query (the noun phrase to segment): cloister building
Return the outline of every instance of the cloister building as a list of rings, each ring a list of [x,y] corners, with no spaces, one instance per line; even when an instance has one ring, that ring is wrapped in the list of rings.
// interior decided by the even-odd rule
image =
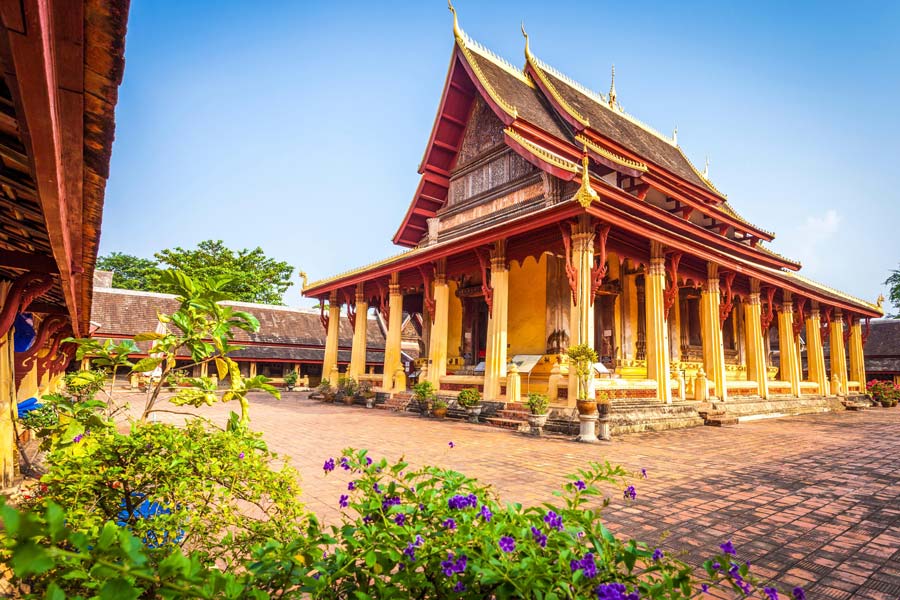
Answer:
[[[883,315],[881,307],[801,276],[799,263],[769,249],[775,234],[744,219],[720,190],[688,160],[674,135],[661,134],[621,109],[613,78],[608,94],[591,91],[536,58],[525,35],[525,67],[512,66],[469,38],[459,27],[454,11],[454,45],[438,112],[419,169],[420,183],[392,241],[407,249],[396,256],[304,286],[303,294],[330,306],[322,318],[327,334],[322,373],[337,375],[338,325],[342,309],[359,316],[374,307],[387,323],[382,388],[394,392],[404,380],[400,371],[400,328],[405,314],[423,314],[425,350],[419,375],[445,392],[476,386],[487,400],[514,402],[529,391],[547,392],[557,409],[575,404],[564,350],[571,344],[593,345],[607,374],[596,379],[596,389],[619,398],[665,404],[714,400],[727,406],[734,399],[798,401],[803,398],[846,397],[859,392],[866,379],[863,350],[869,319]],[[347,374],[356,377],[365,370],[366,335],[358,318]],[[831,349],[828,363],[822,349],[827,343]]]

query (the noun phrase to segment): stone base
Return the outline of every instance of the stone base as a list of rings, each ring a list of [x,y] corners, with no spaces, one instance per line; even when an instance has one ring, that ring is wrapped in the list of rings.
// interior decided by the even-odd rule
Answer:
[[[677,402],[667,404],[655,399],[612,399],[609,417],[609,432],[612,437],[627,433],[676,429],[703,425],[704,421],[697,412],[698,402]],[[545,429],[549,432],[571,435],[577,435],[579,431],[578,415],[575,409],[551,410],[551,417]]]
[[[710,424],[721,424],[711,422],[720,419],[724,419],[731,423],[735,419],[740,422],[766,418],[773,418],[804,414],[841,411],[846,410],[840,399],[832,396],[803,396],[799,398],[788,396],[773,396],[768,399],[757,397],[732,398],[724,402],[712,401],[698,406],[698,412]]]

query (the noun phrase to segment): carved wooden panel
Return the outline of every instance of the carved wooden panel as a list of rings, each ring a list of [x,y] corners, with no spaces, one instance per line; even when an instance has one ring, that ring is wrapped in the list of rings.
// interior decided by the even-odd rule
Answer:
[[[475,102],[463,139],[456,163],[456,169],[463,167],[487,151],[496,147],[503,143],[503,133],[504,125],[496,116],[488,105],[480,97],[476,97]]]

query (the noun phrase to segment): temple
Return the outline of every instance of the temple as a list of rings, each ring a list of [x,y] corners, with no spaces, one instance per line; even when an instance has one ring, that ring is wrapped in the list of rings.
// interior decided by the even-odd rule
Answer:
[[[663,135],[622,110],[613,79],[608,94],[591,91],[544,63],[533,53],[524,27],[525,64],[516,68],[469,38],[461,29],[453,11],[453,51],[436,118],[419,169],[420,183],[392,241],[408,250],[385,260],[304,286],[303,295],[321,300],[327,340],[322,373],[337,379],[338,325],[343,307],[353,316],[379,310],[388,326],[380,386],[387,392],[400,392],[407,381],[399,353],[403,315],[422,314],[424,353],[414,374],[448,394],[476,386],[489,402],[516,403],[531,390],[548,394],[558,415],[574,405],[574,385],[564,353],[568,345],[590,343],[601,357],[594,388],[626,406],[683,407],[689,412],[709,403],[740,416],[769,411],[822,410],[865,389],[863,346],[870,318],[882,316],[881,307],[800,276],[800,264],[767,248],[775,234],[744,219],[708,177],[688,160],[674,136]],[[365,320],[357,318],[350,363],[344,373],[354,378],[365,372]]]

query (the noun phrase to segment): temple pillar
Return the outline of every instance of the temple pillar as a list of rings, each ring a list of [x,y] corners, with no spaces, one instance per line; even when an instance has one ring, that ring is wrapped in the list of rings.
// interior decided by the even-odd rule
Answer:
[[[724,350],[720,320],[720,299],[718,265],[709,262],[707,268],[708,272],[706,284],[701,293],[701,331],[704,365],[707,378],[712,378],[714,385],[714,395],[719,400],[724,402],[727,398],[727,392],[725,382],[725,373]]]
[[[337,291],[332,291],[329,297],[329,305],[328,310],[326,339],[322,372],[322,377],[330,380],[329,383],[333,386],[337,386],[337,380],[331,381],[334,372],[337,368],[340,319],[340,304],[338,298]]]
[[[662,244],[651,240],[651,256],[649,268],[645,276],[646,349],[647,377],[657,382],[657,398],[668,403],[672,401],[671,390],[669,385],[670,373],[667,323],[665,317],[665,307],[664,294],[666,282],[665,261]]]
[[[830,359],[831,365],[832,381],[836,382],[838,389],[832,389],[833,394],[841,396],[846,396],[847,392],[847,373],[844,340],[843,337],[843,317],[840,310],[836,309],[830,324],[830,329],[829,333],[830,341]]]
[[[255,361],[251,361],[249,365],[249,377],[252,378],[256,377],[258,372],[257,368],[257,364]]]
[[[399,273],[392,273],[388,289],[389,295],[389,303],[388,328],[385,343],[383,378],[382,387],[388,391],[394,390],[398,383],[395,379],[396,369],[402,369],[402,357],[401,353],[403,314],[403,296],[400,290],[399,281]]]
[[[782,304],[782,309],[778,314],[779,356],[779,365],[781,380],[790,383],[792,396],[800,397],[800,378],[793,329],[793,304],[789,292],[784,292],[784,300]]]
[[[501,378],[506,377],[507,365],[508,321],[508,296],[509,274],[505,251],[505,240],[500,240],[495,245],[491,255],[490,280],[492,292],[492,298],[487,326],[487,338],[485,360],[484,390],[483,397],[487,400],[496,400],[500,398],[501,392]]]
[[[809,316],[806,321],[807,358],[809,375],[809,379],[817,383],[819,387],[819,395],[829,395],[829,383],[824,358],[824,350],[821,335],[821,324],[818,303],[813,302]]]
[[[357,284],[355,299],[355,316],[354,331],[351,349],[351,359],[348,368],[348,377],[358,381],[361,375],[365,374],[366,365],[367,343],[368,304],[365,296],[364,283]]]
[[[858,318],[850,324],[849,352],[850,360],[850,376],[853,380],[858,382],[860,387],[860,392],[864,393],[866,388],[866,379],[861,325]]]
[[[759,281],[751,278],[751,291],[748,301],[743,303],[744,311],[744,325],[746,360],[748,379],[757,382],[758,388],[758,395],[762,398],[768,398],[768,392],[766,368],[765,345],[761,325],[761,306]]]
[[[0,487],[7,488],[13,484],[17,463],[16,444],[13,421],[13,405],[16,401],[14,378],[14,350],[13,331],[2,332],[0,348]],[[3,307],[8,300],[7,296],[11,285],[6,282],[0,282],[0,307]]]
[[[579,215],[578,222],[572,225],[571,263],[566,266],[574,267],[575,283],[574,295],[570,307],[570,346],[585,344],[594,347],[594,313],[592,300],[591,271],[594,261],[594,225],[590,215]],[[574,369],[569,368],[569,393],[568,404],[574,407],[576,399],[577,382]]]
[[[435,269],[433,285],[434,315],[430,315],[432,321],[429,338],[428,368],[427,375],[428,380],[432,382],[436,390],[440,388],[440,379],[446,375],[449,315],[449,287],[446,278],[444,261],[439,261]]]

